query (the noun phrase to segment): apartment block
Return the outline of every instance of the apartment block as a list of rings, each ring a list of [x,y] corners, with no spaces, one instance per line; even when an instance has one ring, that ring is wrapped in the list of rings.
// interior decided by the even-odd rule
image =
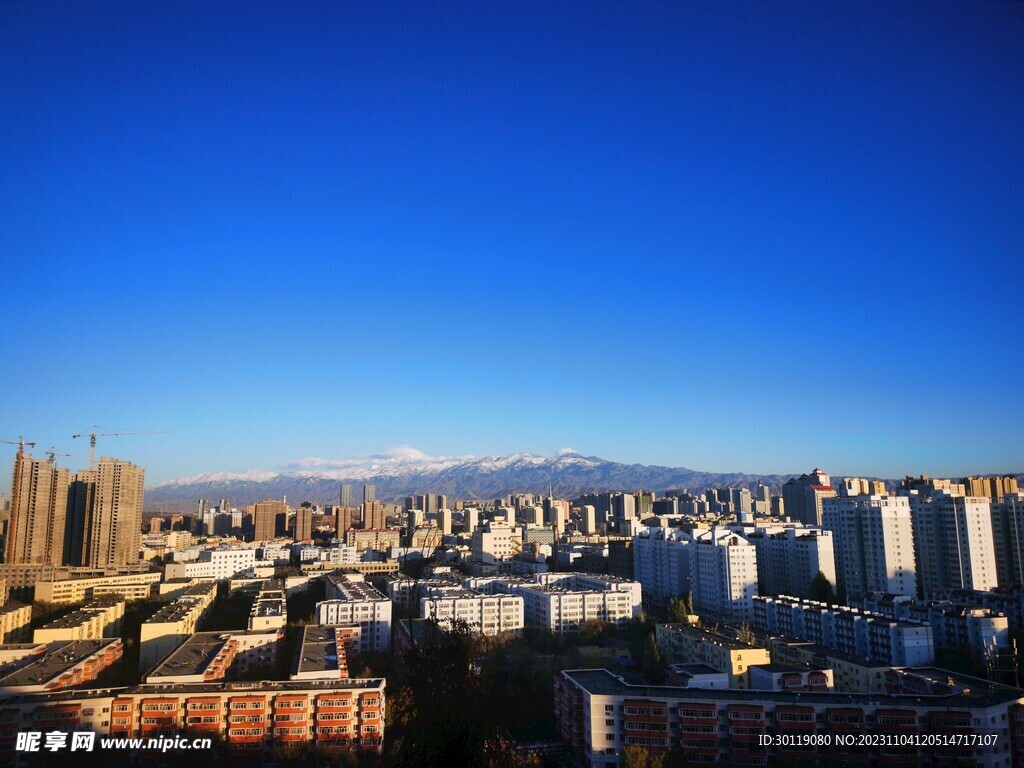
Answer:
[[[63,604],[85,602],[105,596],[120,596],[127,600],[145,599],[150,596],[156,584],[162,579],[160,573],[136,572],[54,580],[38,581],[35,585],[35,601]]]
[[[754,545],[757,552],[758,593],[764,595],[786,594],[801,597],[810,597],[811,583],[820,571],[834,588],[837,582],[832,531],[816,527],[788,525],[790,526],[759,527],[746,537]]]
[[[33,643],[47,643],[115,637],[119,634],[121,621],[125,611],[125,600],[113,597],[105,597],[98,599],[35,630],[33,636]]]
[[[877,591],[916,596],[917,586],[912,519],[908,498],[900,496],[871,495],[867,496],[824,498],[822,518],[824,528],[833,532],[838,585],[849,598]]]
[[[0,608],[0,643],[4,644],[25,642],[29,639],[32,608],[31,606],[12,602],[6,602]]]
[[[422,618],[435,620],[444,628],[450,627],[457,621],[465,621],[472,630],[488,637],[505,633],[515,635],[521,633],[524,623],[524,598],[519,595],[504,594],[486,595],[458,586],[436,586],[427,588],[426,594],[419,599],[419,614]]]
[[[804,640],[848,654],[897,666],[916,666],[934,663],[934,641],[931,626],[914,621],[901,620],[850,608],[832,607],[824,603],[785,596],[774,597],[758,596],[754,601],[754,629],[763,633]]]
[[[168,563],[165,567],[165,579],[186,578],[190,579],[227,580],[238,574],[254,569],[256,562],[256,550],[250,547],[244,548],[220,547],[215,549],[205,549],[199,552],[198,559],[191,562],[180,562]]]
[[[353,647],[353,653],[387,652],[390,648],[392,613],[392,602],[372,586],[363,582],[348,581],[336,571],[326,576],[326,592],[328,599],[316,604],[317,622],[322,625],[357,625],[361,631],[357,646]]]
[[[767,649],[754,646],[726,636],[683,624],[657,624],[655,636],[658,648],[667,664],[702,664],[728,675],[730,688],[743,689],[748,687],[747,669],[753,664],[771,664],[771,658]]]
[[[207,614],[215,601],[217,594],[217,585],[211,582],[200,582],[188,586],[173,602],[163,606],[140,626],[140,649],[139,668],[143,671],[148,670],[197,632],[200,622]]]
[[[659,754],[674,749],[685,762],[733,765],[767,765],[789,763],[880,765],[919,765],[966,764],[988,768],[1013,768],[1024,754],[1024,699],[1016,689],[986,689],[978,693],[959,691],[937,696],[812,692],[707,690],[629,684],[606,670],[566,670],[555,675],[555,715],[561,734],[571,748],[575,762],[587,768],[616,768],[623,765],[623,748],[633,745]],[[967,737],[944,744],[922,746],[901,744],[900,734],[954,735]],[[859,734],[892,738],[871,740],[882,745],[862,751],[857,745]],[[766,747],[760,744],[764,736],[783,736]]]
[[[988,498],[956,496],[941,492],[928,497],[912,491],[908,496],[911,511],[918,585],[922,596],[929,597],[944,589],[966,589],[989,590],[997,587],[998,581],[990,504]]]
[[[123,655],[123,644],[121,638],[104,638],[100,639],[76,640],[48,643],[33,643],[0,646],[0,699],[29,693],[47,693],[75,688],[95,681],[101,672],[117,663]]]
[[[757,594],[758,576],[756,547],[741,535],[728,529],[714,528],[709,530],[695,531],[690,552],[690,583],[693,608],[696,613],[733,621],[744,622],[749,621],[752,615],[752,598]]]
[[[642,585],[644,606],[659,608],[667,606],[670,600],[688,594],[690,590],[690,549],[692,542],[690,535],[678,529],[658,527],[646,529],[634,537],[632,546],[634,579]]]
[[[268,580],[261,587],[254,600],[248,621],[248,629],[252,631],[266,631],[283,628],[287,622],[287,610],[284,586],[280,581]]]

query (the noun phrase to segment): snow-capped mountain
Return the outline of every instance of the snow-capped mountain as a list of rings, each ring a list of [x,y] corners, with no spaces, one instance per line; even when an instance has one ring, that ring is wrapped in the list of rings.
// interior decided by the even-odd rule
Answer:
[[[502,457],[431,457],[405,446],[378,455],[340,460],[309,458],[289,463],[281,472],[254,470],[238,473],[207,473],[160,483],[146,490],[147,509],[190,510],[199,498],[230,498],[233,505],[249,504],[264,498],[288,498],[289,502],[338,503],[340,483],[353,483],[355,498],[361,498],[361,483],[375,484],[378,500],[399,500],[407,495],[428,492],[461,499],[490,499],[514,492],[547,493],[549,486],[558,497],[572,497],[582,492],[642,489],[658,491],[679,488],[701,489],[715,485],[754,486],[759,480],[777,489],[791,475],[761,475],[703,472],[687,469],[614,462],[564,449],[554,456],[542,456],[526,452]]]

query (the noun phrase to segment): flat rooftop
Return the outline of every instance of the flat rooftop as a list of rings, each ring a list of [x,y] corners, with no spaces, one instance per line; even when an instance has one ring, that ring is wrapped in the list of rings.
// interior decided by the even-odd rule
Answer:
[[[174,651],[155,669],[146,676],[147,680],[163,677],[171,677],[202,674],[229,640],[232,633],[218,632],[205,632],[193,635]]]
[[[691,636],[699,640],[726,647],[732,650],[745,650],[751,648],[758,648],[761,646],[752,646],[730,637],[705,630],[685,624],[677,623],[658,624],[657,626],[667,628],[675,633]]]
[[[337,599],[355,601],[388,601],[389,599],[373,586],[364,582],[352,582],[341,579],[332,578],[330,574],[328,577],[341,595],[330,599]]]
[[[986,692],[980,695],[957,693],[945,695],[899,695],[872,693],[839,693],[835,692],[809,693],[774,692],[730,689],[714,690],[670,686],[632,685],[604,669],[567,670],[562,673],[591,694],[598,695],[668,699],[681,699],[693,701],[748,703],[768,702],[790,705],[881,706],[904,707],[983,707],[1012,702],[1024,698],[1024,691],[1010,688],[1002,691]]]
[[[43,685],[52,680],[113,643],[121,642],[116,638],[98,639],[50,643],[43,654],[30,654],[0,667],[0,688]]]
[[[332,672],[340,669],[343,673],[342,677],[347,677],[347,666],[344,654],[344,647],[339,648],[336,639],[336,632],[334,627],[317,625],[307,625],[304,629],[303,637],[295,670],[296,674],[305,674],[313,672]]]

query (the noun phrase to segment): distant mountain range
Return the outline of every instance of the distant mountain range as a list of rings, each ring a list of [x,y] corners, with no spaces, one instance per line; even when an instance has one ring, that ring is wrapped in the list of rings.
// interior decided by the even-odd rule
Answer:
[[[209,498],[213,504],[225,497],[235,506],[247,505],[265,498],[287,498],[290,503],[338,504],[340,483],[353,483],[354,499],[361,500],[363,483],[375,485],[378,499],[392,502],[417,493],[443,494],[456,499],[491,499],[511,493],[547,493],[549,489],[560,498],[572,498],[584,492],[689,489],[696,491],[715,486],[754,487],[759,481],[776,491],[793,475],[702,472],[684,468],[617,463],[566,449],[551,458],[526,452],[502,457],[430,457],[414,449],[404,447],[374,456],[336,461],[305,459],[283,472],[256,470],[240,473],[208,473],[159,483],[146,490],[146,510],[191,511],[199,498]]]

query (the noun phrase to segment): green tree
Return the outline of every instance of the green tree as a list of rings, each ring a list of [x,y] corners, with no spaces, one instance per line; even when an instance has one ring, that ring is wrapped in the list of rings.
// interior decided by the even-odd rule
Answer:
[[[664,666],[662,656],[658,647],[653,633],[649,633],[644,642],[641,658],[641,665],[644,676],[649,682],[657,684],[664,682]]]
[[[812,599],[830,604],[836,604],[836,596],[832,584],[820,569],[810,583],[810,595]]]
[[[606,626],[604,622],[598,619],[594,619],[583,622],[580,626],[578,634],[578,641],[580,645],[593,645],[599,642],[606,630]]]
[[[637,746],[626,746],[623,750],[621,766],[624,768],[663,768],[665,761],[663,754],[653,752],[648,749]]]

